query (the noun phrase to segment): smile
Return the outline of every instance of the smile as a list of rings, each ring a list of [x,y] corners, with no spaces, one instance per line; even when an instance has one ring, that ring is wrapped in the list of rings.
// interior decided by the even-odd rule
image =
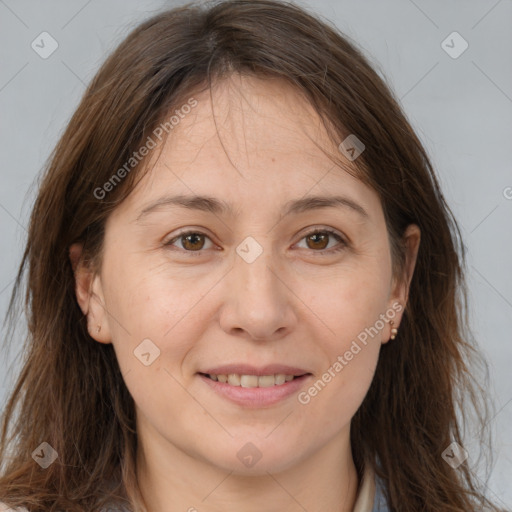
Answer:
[[[309,380],[313,375],[309,373],[298,376],[282,374],[266,375],[228,374],[210,374],[198,373],[199,378],[217,395],[238,405],[247,408],[262,408],[271,406],[283,401],[287,398],[298,393],[304,385],[306,380]]]

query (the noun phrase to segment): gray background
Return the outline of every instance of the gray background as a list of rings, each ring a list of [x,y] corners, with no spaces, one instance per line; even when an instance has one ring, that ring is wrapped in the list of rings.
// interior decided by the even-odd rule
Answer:
[[[495,467],[489,482],[489,495],[503,505],[512,504],[512,451],[512,381],[510,368],[512,363],[512,275],[510,264],[512,260],[512,57],[512,0],[447,1],[391,0],[323,0],[305,4],[331,21],[361,45],[381,74],[386,77],[430,155],[439,175],[447,200],[459,221],[468,251],[468,261],[472,328],[490,365],[492,394],[496,405],[490,424],[495,438]],[[0,0],[0,241],[0,315],[5,314],[26,231],[27,221],[35,192],[34,180],[69,119],[88,83],[109,51],[117,45],[131,27],[166,6],[171,7],[185,2],[98,0],[24,1]],[[3,408],[18,362],[7,373],[7,368],[19,351],[15,344],[13,352],[0,357],[0,403]],[[48,59],[42,59],[30,46],[43,31],[50,33],[60,46]],[[469,43],[468,49],[457,58],[450,57],[440,44],[455,30]],[[457,51],[461,42],[447,40]]]

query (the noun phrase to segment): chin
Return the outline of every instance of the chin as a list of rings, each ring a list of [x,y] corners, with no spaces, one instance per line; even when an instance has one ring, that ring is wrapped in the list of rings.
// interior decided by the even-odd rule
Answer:
[[[278,440],[268,438],[259,439],[249,436],[244,441],[231,443],[229,447],[226,446],[222,453],[212,454],[210,461],[212,464],[226,471],[231,472],[237,475],[254,476],[266,475],[269,473],[279,473],[286,470],[295,464],[300,455],[297,451],[297,443],[287,446]],[[232,452],[233,456],[229,456]]]

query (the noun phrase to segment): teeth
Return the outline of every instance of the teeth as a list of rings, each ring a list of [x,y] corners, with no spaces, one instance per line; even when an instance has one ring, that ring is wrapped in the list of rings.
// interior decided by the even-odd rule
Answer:
[[[278,374],[262,376],[250,375],[228,374],[230,375],[219,375],[209,374],[209,377],[213,380],[223,383],[227,383],[233,386],[240,386],[245,388],[264,387],[270,387],[276,385],[281,385],[294,379],[293,375]]]
[[[229,374],[228,377],[228,383],[233,386],[240,386],[241,382],[241,380],[240,375],[236,374]]]
[[[270,387],[275,385],[275,380],[274,375],[271,375],[267,376],[260,376],[258,379],[258,387]]]
[[[283,385],[286,380],[286,376],[283,374],[278,374],[274,376],[275,381],[275,385]],[[290,377],[292,377],[291,375]]]
[[[240,378],[240,382],[242,387],[257,387],[258,385],[258,376],[252,375],[242,375]]]

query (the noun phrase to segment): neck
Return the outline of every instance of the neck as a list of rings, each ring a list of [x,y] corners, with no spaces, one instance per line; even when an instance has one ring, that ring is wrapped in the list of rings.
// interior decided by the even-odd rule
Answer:
[[[260,469],[252,474],[242,474],[221,468],[193,453],[193,446],[190,451],[178,448],[146,424],[142,430],[138,428],[139,438],[137,457],[137,476],[141,492],[149,512],[224,512],[229,509],[241,512],[295,512],[299,511],[318,512],[322,511],[351,512],[355,503],[358,486],[358,479],[350,448],[349,427],[307,457],[293,462],[284,470],[276,471],[258,464]]]

